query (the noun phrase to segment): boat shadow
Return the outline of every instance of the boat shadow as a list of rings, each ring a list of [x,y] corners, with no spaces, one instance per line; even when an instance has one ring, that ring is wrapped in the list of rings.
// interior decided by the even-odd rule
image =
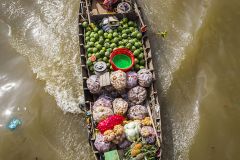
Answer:
[[[156,71],[156,81],[159,83],[156,83],[158,94],[160,104],[161,108],[161,118],[162,138],[162,160],[174,160],[174,152],[173,133],[173,127],[169,110],[167,107],[166,97],[164,92],[163,91],[163,87],[161,81],[161,74],[160,67],[162,66],[161,62],[162,60],[159,62],[158,58],[155,56],[159,56],[162,57],[159,55],[153,54],[153,59],[154,67]],[[157,54],[161,54],[163,52],[162,49],[159,49],[159,44],[162,44],[162,40],[160,40],[154,34],[151,36],[149,36],[152,50],[153,53],[156,51],[161,52]]]

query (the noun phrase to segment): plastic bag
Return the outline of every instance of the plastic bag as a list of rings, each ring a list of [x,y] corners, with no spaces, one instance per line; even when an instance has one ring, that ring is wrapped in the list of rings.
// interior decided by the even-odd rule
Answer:
[[[91,93],[96,94],[100,92],[101,90],[100,82],[98,76],[94,75],[91,75],[87,80],[87,87]]]
[[[99,106],[101,107],[96,107],[93,111],[93,119],[97,122],[98,122],[106,118],[111,115],[113,115],[113,113],[112,109],[111,109],[107,107],[103,107]]]
[[[127,88],[132,88],[136,86],[137,86],[138,82],[137,84],[138,80],[138,74],[136,72],[130,71],[126,73],[127,77]]]
[[[146,99],[147,93],[146,89],[140,86],[137,86],[129,90],[128,94],[128,98],[131,103],[134,104],[140,104]]]
[[[150,135],[152,136],[144,137],[143,139],[146,143],[150,144],[154,144],[156,140],[156,136],[154,135]]]
[[[113,102],[113,109],[115,114],[123,115],[127,112],[128,108],[128,103],[124,100],[121,98],[116,98]]]
[[[127,84],[126,81],[127,81],[126,78],[126,73],[120,70],[116,71],[115,71],[111,73],[110,78],[111,83],[113,87],[117,90],[121,90],[125,89]]]
[[[131,107],[130,108],[128,111],[128,118],[132,120],[141,120],[145,118],[148,114],[148,112],[145,106],[140,105],[136,105]]]
[[[7,125],[7,128],[11,130],[12,131],[13,131],[17,128],[22,124],[22,121],[20,119],[14,118],[12,119],[11,119]]]
[[[102,96],[100,97],[94,102],[93,109],[94,110],[98,107],[106,107],[112,109],[112,102],[110,97],[106,96]]]
[[[152,126],[143,126],[141,129],[140,133],[144,140],[149,144],[153,144],[156,140],[156,135]]]
[[[138,82],[140,86],[145,87],[150,87],[151,84],[153,79],[153,76],[150,70],[144,69],[142,69],[138,71]]]
[[[95,148],[100,152],[105,152],[110,150],[112,146],[112,144],[108,142],[105,141],[105,137],[101,134],[97,134],[96,137],[96,139],[94,143]]]
[[[154,130],[152,126],[144,126],[142,127],[140,132],[142,137],[147,137],[153,135],[155,135]]]
[[[131,121],[133,122],[130,122],[124,126],[126,136],[129,141],[132,142],[136,141],[139,137],[140,127],[140,122],[136,121]]]

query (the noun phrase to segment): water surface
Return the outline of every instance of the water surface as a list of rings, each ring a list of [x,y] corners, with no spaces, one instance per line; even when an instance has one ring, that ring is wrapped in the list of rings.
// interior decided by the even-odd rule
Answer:
[[[240,64],[239,48],[240,44],[240,1],[234,0],[230,1],[220,0],[147,0],[139,1],[144,11],[149,28],[149,34],[152,45],[158,79],[158,85],[161,104],[163,133],[163,160],[235,160],[240,159],[239,149],[240,145],[240,128],[238,124],[240,120],[240,76],[239,72]],[[49,159],[63,160],[92,159],[82,116],[73,114],[64,114],[61,110],[80,113],[77,104],[82,101],[81,76],[77,31],[78,1],[68,0],[17,0],[13,1],[5,0],[0,0],[0,125],[0,159],[8,160]],[[4,125],[13,117],[20,118],[23,122],[22,126],[12,133]],[[164,40],[157,33],[161,31],[168,31],[168,36]]]
[[[239,52],[240,38],[239,36],[240,32],[239,23],[240,15],[240,1],[211,0],[209,1],[200,0],[196,1],[187,0],[179,1],[174,0],[162,1],[149,0],[143,2],[142,6],[145,12],[151,32],[150,36],[155,50],[154,54],[158,68],[158,77],[161,82],[159,86],[161,102],[164,142],[163,159],[192,160],[233,160],[240,159],[240,153],[238,152],[240,147],[240,128],[238,124],[240,120],[240,76],[239,72],[240,64],[240,56]],[[168,37],[164,39],[155,34],[161,31],[168,31]]]
[[[79,53],[77,32],[77,19],[78,1],[71,2],[57,1],[29,1],[24,0],[8,1],[1,0],[0,7],[0,160],[7,160],[72,160],[93,159],[92,154],[88,145],[87,134],[84,122],[83,116],[69,113],[66,114],[61,110],[79,113],[78,104],[82,99],[81,80],[81,71],[79,68],[78,57]],[[10,131],[5,127],[7,123],[11,118],[18,118],[22,120],[22,125],[14,131]]]

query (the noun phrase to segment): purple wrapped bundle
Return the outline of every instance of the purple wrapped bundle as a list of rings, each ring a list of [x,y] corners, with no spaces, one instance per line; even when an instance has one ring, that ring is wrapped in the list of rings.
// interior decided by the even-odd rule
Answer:
[[[154,144],[156,140],[156,139],[155,135],[153,135],[143,138],[146,142],[146,143],[150,144]]]
[[[148,112],[145,106],[140,105],[136,105],[131,107],[130,108],[128,111],[128,118],[132,120],[141,120],[145,118],[148,114]]]
[[[127,85],[126,80],[126,73],[120,70],[116,71],[115,71],[111,73],[110,78],[111,83],[113,87],[117,90],[124,90],[126,87],[126,83]]]
[[[138,81],[140,86],[145,87],[150,87],[151,84],[153,79],[153,76],[150,70],[144,69],[142,69],[138,71]]]
[[[140,133],[144,140],[149,144],[153,144],[155,142],[156,138],[156,136],[154,130],[152,126],[143,126],[141,129]]]
[[[121,149],[125,149],[131,145],[132,143],[126,139],[127,140],[125,140],[118,144],[118,147]]]
[[[141,132],[142,137],[147,137],[151,135],[154,135],[154,130],[152,126],[143,126],[141,129],[140,134]]]
[[[106,96],[102,96],[98,98],[97,101],[96,100],[93,106],[93,110],[95,110],[97,106],[98,107],[106,107],[112,109],[112,99],[110,97]]]
[[[113,109],[115,114],[123,115],[127,112],[128,108],[128,103],[124,100],[121,98],[116,98],[113,102]]]
[[[112,109],[111,109],[107,107],[97,106],[99,107],[96,107],[93,111],[93,119],[97,122],[99,122],[104,119],[111,115],[113,115],[113,113]]]
[[[111,144],[110,142],[106,142],[105,139],[105,137],[101,134],[97,134],[96,137],[94,144],[95,148],[100,152],[105,152],[110,150],[112,145]]]
[[[87,82],[87,87],[91,93],[96,94],[100,92],[101,90],[100,82],[98,76],[94,75],[91,75],[87,80],[86,84]]]
[[[137,73],[133,71],[130,71],[126,73],[127,77],[127,88],[129,88],[129,89],[134,87],[137,86],[138,78],[138,74]]]
[[[140,86],[137,86],[129,90],[128,94],[128,98],[131,103],[136,104],[140,104],[146,99],[147,93],[146,89]]]

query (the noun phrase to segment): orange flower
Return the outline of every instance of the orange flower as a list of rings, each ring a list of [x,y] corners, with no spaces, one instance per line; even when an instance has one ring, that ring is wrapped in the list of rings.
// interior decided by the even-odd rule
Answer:
[[[151,125],[151,121],[150,117],[146,117],[141,121],[142,125],[146,126],[150,126]]]
[[[108,130],[104,132],[105,140],[105,141],[110,142],[114,140],[115,139],[115,135],[113,131],[114,130]]]
[[[116,125],[116,127],[115,125],[113,130],[116,135],[120,135],[123,134],[124,130],[124,127],[120,125]]]
[[[92,62],[96,61],[96,56],[94,55],[93,54],[90,58],[91,63]]]
[[[136,145],[135,143],[134,149],[141,149],[142,148],[142,144],[141,143],[137,143]]]
[[[138,149],[132,149],[131,152],[131,156],[134,157],[138,155],[141,151]]]

